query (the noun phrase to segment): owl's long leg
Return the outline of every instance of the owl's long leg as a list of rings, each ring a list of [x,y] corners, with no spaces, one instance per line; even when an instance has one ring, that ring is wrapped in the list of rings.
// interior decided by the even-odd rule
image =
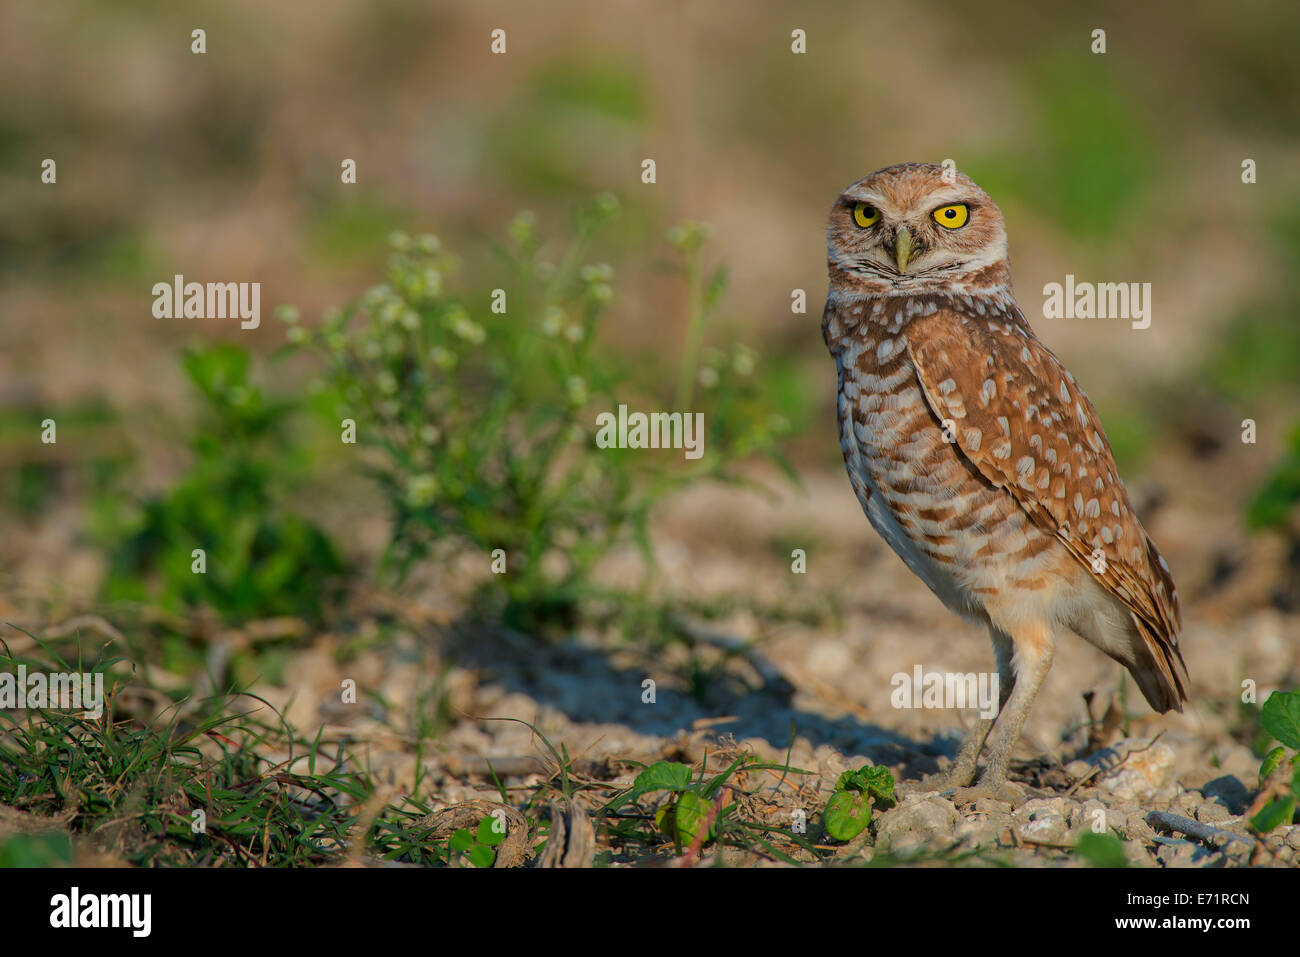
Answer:
[[[943,777],[943,787],[966,787],[974,780],[979,756],[988,735],[994,724],[995,718],[980,717],[968,734],[952,766]],[[989,629],[994,649],[999,679],[999,689],[998,714],[1002,712],[1015,684],[1016,678],[1012,667],[1013,641],[1007,634],[991,624]]]
[[[998,790],[1005,784],[1011,752],[1018,738],[1026,716],[1053,662],[1055,645],[1055,636],[1051,627],[1045,621],[1023,625],[1011,631],[1014,648],[1012,663],[1015,670],[1015,687],[1000,713],[990,747],[990,757],[979,783],[980,790]]]

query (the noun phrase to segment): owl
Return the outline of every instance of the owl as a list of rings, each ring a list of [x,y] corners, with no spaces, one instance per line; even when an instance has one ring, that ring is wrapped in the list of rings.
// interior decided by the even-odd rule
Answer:
[[[1058,636],[1071,631],[1126,667],[1152,709],[1181,711],[1188,677],[1177,640],[1181,625],[1178,597],[1169,568],[1134,513],[1098,416],[1076,379],[1037,337],[1013,297],[1003,216],[991,198],[967,176],[938,165],[909,163],[882,169],[844,189],[831,208],[828,229],[829,291],[821,329],[838,371],[837,420],[847,475],[869,522],[895,552],[950,610],[988,627],[999,677],[998,717],[978,720],[939,785],[964,789],[964,797],[1018,791],[1006,781],[1009,758],[1028,712],[1051,665]],[[970,787],[986,742],[989,754],[977,788]]]

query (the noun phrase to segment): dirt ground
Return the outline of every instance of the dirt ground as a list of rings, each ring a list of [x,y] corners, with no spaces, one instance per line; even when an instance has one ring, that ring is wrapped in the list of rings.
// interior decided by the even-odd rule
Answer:
[[[327,736],[365,742],[366,758],[396,795],[410,790],[417,760],[411,742],[392,733],[392,714],[414,704],[432,676],[442,674],[453,720],[423,761],[438,805],[496,797],[488,760],[510,786],[527,789],[555,771],[544,746],[528,727],[502,718],[525,720],[574,757],[578,772],[608,788],[629,786],[640,763],[666,759],[721,768],[739,751],[814,773],[748,781],[756,800],[749,810],[773,825],[788,826],[800,808],[814,822],[842,771],[868,763],[889,765],[900,785],[898,806],[875,816],[869,835],[841,853],[852,859],[971,853],[963,860],[1038,865],[1079,863],[1070,850],[1080,835],[1100,825],[1125,835],[1132,864],[1146,866],[1295,865],[1300,847],[1300,827],[1282,827],[1257,844],[1244,823],[1256,786],[1259,760],[1251,751],[1251,705],[1242,705],[1243,682],[1253,682],[1260,704],[1275,687],[1290,687],[1300,666],[1300,615],[1282,613],[1263,600],[1282,561],[1267,541],[1247,540],[1229,515],[1209,514],[1197,504],[1198,489],[1185,486],[1158,507],[1147,501],[1148,527],[1167,555],[1184,597],[1183,649],[1190,674],[1190,702],[1183,714],[1153,715],[1118,666],[1072,635],[1065,640],[1024,730],[1011,776],[1025,787],[1024,799],[955,805],[948,794],[923,791],[919,778],[948,765],[973,712],[893,708],[891,677],[920,665],[927,671],[981,672],[993,667],[985,632],[949,614],[870,530],[842,474],[829,469],[805,477],[805,493],[784,492],[774,499],[715,488],[690,492],[662,516],[657,532],[666,584],[683,594],[759,593],[791,601],[820,594],[840,595],[842,623],[769,625],[746,613],[709,629],[752,643],[747,654],[731,656],[702,694],[684,688],[683,650],[658,654],[581,635],[556,646],[511,633],[440,627],[455,616],[455,600],[433,584],[404,607],[415,623],[386,646],[338,666],[335,653],[346,636],[325,636],[294,657],[281,684],[256,688],[310,736],[323,721]],[[389,703],[385,715],[336,705],[339,683],[350,676]],[[807,575],[790,572],[789,546],[807,549]],[[1089,740],[1089,692],[1094,719],[1113,709]],[[656,682],[655,703],[643,702],[644,680]],[[724,849],[724,863],[746,864],[745,855]],[[1179,815],[1173,827],[1151,812]]]

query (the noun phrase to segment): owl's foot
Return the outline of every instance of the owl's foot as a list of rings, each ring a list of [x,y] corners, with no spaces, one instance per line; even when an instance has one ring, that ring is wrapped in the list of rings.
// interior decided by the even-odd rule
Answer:
[[[993,719],[981,719],[970,730],[952,766],[945,771],[935,775],[927,776],[922,783],[923,789],[941,791],[956,788],[968,787],[975,779],[979,754],[993,725]]]
[[[974,804],[979,799],[995,800],[1018,806],[1027,799],[1027,790],[1021,785],[1002,778],[992,778],[987,774],[974,786],[957,788],[948,798],[956,805]]]
[[[944,771],[924,776],[919,783],[917,790],[925,792],[941,792],[964,788],[971,784],[975,776],[975,767],[967,768],[961,765],[955,765]]]

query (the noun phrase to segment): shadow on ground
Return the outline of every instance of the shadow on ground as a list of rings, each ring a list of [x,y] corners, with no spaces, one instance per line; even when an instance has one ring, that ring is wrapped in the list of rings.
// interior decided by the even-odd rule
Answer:
[[[765,680],[761,674],[776,675],[776,669],[755,650],[747,654],[748,665],[734,662],[693,683],[682,667],[635,648],[602,648],[571,639],[554,643],[461,621],[440,640],[440,653],[461,667],[479,670],[484,680],[531,698],[544,708],[554,709],[576,724],[617,724],[639,734],[671,739],[704,725],[738,740],[759,737],[781,752],[797,737],[803,738],[815,749],[824,744],[846,755],[863,756],[878,764],[903,765],[907,777],[936,771],[940,755],[954,756],[959,740],[958,730],[921,741],[851,715],[832,717],[802,708],[794,702],[792,689],[781,680]],[[643,701],[645,680],[655,681],[654,702]]]

